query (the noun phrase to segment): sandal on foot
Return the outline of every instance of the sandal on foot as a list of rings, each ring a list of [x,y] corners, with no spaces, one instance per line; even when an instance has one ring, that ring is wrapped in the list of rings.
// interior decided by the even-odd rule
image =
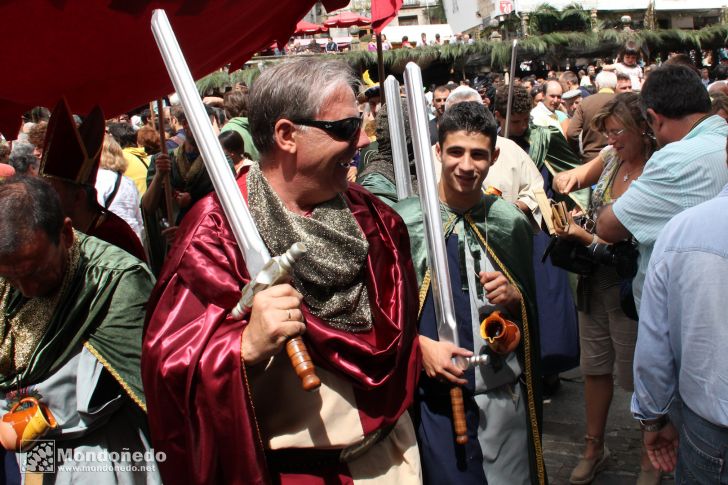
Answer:
[[[583,485],[591,483],[597,474],[604,469],[606,465],[606,461],[611,454],[605,444],[602,449],[602,453],[594,458],[588,459],[582,456],[572,472],[569,480],[572,485]],[[587,435],[584,440],[595,442],[596,444],[603,443],[603,440],[599,438]]]
[[[661,472],[655,468],[651,468],[647,470],[641,469],[637,480],[636,485],[659,485],[661,482]]]

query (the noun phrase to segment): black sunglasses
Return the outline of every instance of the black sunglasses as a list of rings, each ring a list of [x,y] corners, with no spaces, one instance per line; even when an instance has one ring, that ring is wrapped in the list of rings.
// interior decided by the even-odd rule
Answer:
[[[359,133],[362,123],[362,113],[357,117],[352,117],[334,121],[330,121],[303,119],[291,120],[293,123],[301,125],[315,127],[323,130],[334,137],[341,140],[350,142],[354,140]]]

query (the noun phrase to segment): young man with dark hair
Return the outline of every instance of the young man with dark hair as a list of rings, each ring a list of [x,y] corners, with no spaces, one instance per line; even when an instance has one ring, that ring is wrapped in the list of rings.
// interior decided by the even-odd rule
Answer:
[[[521,86],[515,85],[513,91],[513,96],[511,104],[511,114],[509,130],[509,137],[518,143],[521,138],[525,136],[529,126],[530,113],[531,109],[531,98],[527,90]],[[500,127],[501,133],[505,134],[505,127],[507,111],[508,95],[508,85],[499,88],[496,92],[494,106],[494,115]],[[519,143],[523,149],[528,149],[527,145]]]
[[[639,269],[633,281],[633,290],[638,311],[646,271],[656,238],[667,222],[677,214],[688,208],[715,197],[728,181],[728,170],[726,166],[726,139],[728,128],[724,119],[716,115],[710,115],[711,107],[710,98],[695,70],[681,65],[666,65],[654,70],[642,87],[641,97],[642,109],[660,147],[647,162],[641,175],[614,204],[606,206],[597,217],[597,232],[599,237],[608,242],[617,242],[633,235],[639,243]]]
[[[166,126],[168,131],[171,135],[166,138],[166,144],[167,150],[173,150],[183,144],[186,136],[186,132],[184,126],[186,120],[186,116],[182,107],[180,106],[174,106],[169,109],[169,116],[168,118],[169,122]]]
[[[440,85],[434,89],[432,102],[435,110],[435,117],[430,120],[428,128],[429,128],[430,141],[433,146],[437,141],[438,134],[437,133],[437,122],[441,117],[445,110],[445,104],[450,94],[451,90],[447,85]]]
[[[512,204],[482,191],[482,183],[499,154],[495,119],[480,102],[462,102],[448,108],[441,120],[436,154],[442,163],[442,175],[438,189],[452,284],[460,347],[439,339],[426,256],[422,214],[418,198],[404,200],[395,206],[408,227],[413,260],[420,288],[419,340],[422,351],[424,372],[419,383],[417,409],[419,417],[417,427],[425,484],[459,483],[466,484],[497,483],[522,484],[546,483],[541,446],[540,431],[541,410],[538,329],[532,264],[532,230],[526,217]],[[520,343],[509,349],[491,349],[482,335],[481,321],[497,311],[516,323],[521,333]],[[450,390],[453,385],[462,386],[469,439],[465,445],[455,444],[450,403]],[[453,357],[489,353],[490,362],[465,371],[453,363]]]
[[[328,53],[332,52],[330,53],[338,52],[339,50],[338,44],[335,42],[331,36],[330,35],[327,39],[327,44],[326,42],[325,51]]]
[[[619,72],[616,74],[617,78],[617,86],[615,89],[615,93],[617,94],[625,92],[633,92],[632,85],[632,80],[629,75]]]

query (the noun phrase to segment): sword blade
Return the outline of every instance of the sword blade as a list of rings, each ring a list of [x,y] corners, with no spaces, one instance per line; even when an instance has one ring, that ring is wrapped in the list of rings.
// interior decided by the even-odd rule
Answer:
[[[152,16],[152,30],[166,67],[175,89],[179,96],[192,132],[224,212],[230,224],[236,240],[243,254],[248,271],[253,279],[271,257],[261,237],[254,222],[210,122],[189,69],[164,10],[156,9]]]
[[[410,169],[406,141],[405,126],[398,81],[391,74],[384,83],[384,86],[391,145],[397,195],[399,201],[412,196],[413,192],[410,175]]]
[[[421,70],[417,64],[411,62],[406,65],[404,75],[408,104],[408,109],[420,198],[425,228],[428,261],[431,273],[431,283],[440,340],[451,342],[459,347],[459,341],[452,297],[452,291],[440,208],[440,204],[429,136],[428,123],[425,107]]]

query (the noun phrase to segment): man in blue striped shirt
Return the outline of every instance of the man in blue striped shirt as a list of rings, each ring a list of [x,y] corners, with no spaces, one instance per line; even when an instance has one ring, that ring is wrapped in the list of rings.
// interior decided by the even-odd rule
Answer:
[[[645,428],[644,441],[653,465],[668,472],[677,464],[676,483],[693,483],[728,484],[728,468],[722,465],[728,458],[728,333],[725,298],[728,290],[728,184],[717,197],[683,212],[668,223],[657,240],[648,269],[644,289],[634,364],[634,392],[631,410]],[[679,408],[682,419],[677,456],[674,454],[679,434],[667,418],[667,412]]]
[[[657,235],[672,217],[688,208],[715,197],[728,181],[728,168],[726,164],[726,140],[728,126],[720,116],[710,116],[710,99],[696,72],[685,66],[665,64],[652,72],[642,88],[641,96],[642,108],[658,144],[662,147],[647,162],[642,174],[617,201],[600,212],[597,221],[597,235],[607,242],[617,242],[632,235],[638,240],[640,256],[638,273],[632,282],[636,305],[639,310],[643,283],[648,264]],[[629,179],[629,172],[624,176]]]

